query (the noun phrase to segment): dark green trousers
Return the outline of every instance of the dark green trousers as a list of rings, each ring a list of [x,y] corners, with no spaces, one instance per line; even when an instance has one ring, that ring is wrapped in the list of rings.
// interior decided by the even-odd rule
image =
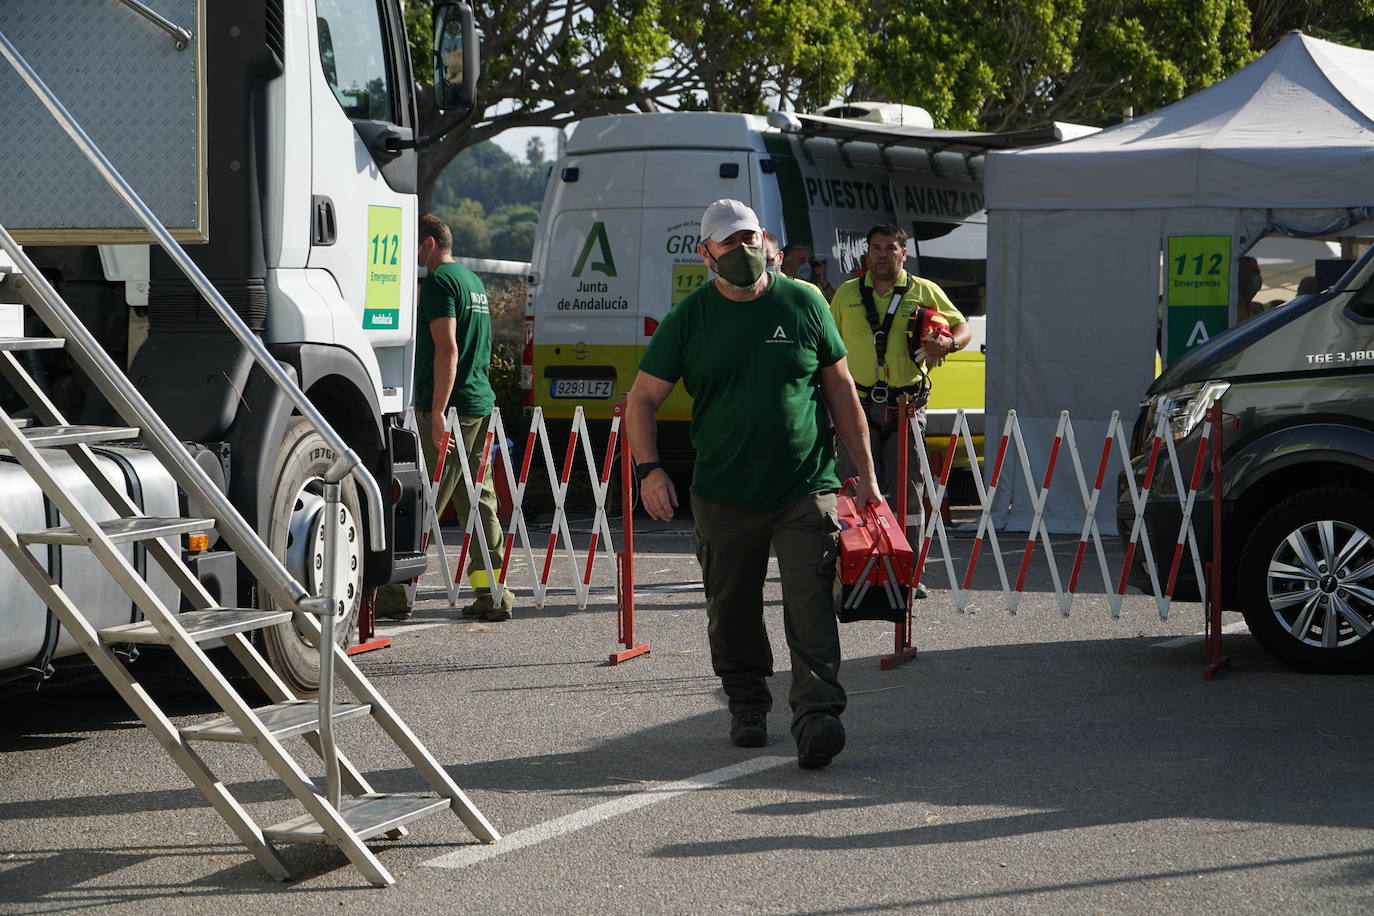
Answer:
[[[702,568],[713,670],[720,677],[732,713],[753,709],[768,710],[773,703],[766,681],[773,673],[773,656],[763,616],[763,595],[770,549],[777,555],[782,586],[784,631],[791,658],[792,682],[789,700],[793,713],[792,734],[797,737],[805,720],[817,714],[841,715],[847,698],[838,678],[841,656],[832,590],[837,554],[836,500],[834,493],[815,493],[781,509],[757,510],[729,506],[692,496],[695,551]]]

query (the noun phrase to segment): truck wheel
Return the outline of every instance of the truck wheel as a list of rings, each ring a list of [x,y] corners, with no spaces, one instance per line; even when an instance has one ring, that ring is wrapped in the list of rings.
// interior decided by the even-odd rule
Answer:
[[[308,421],[301,417],[288,430],[280,449],[270,500],[268,546],[307,590],[318,595],[322,583],[324,518],[323,476],[333,462],[335,453]],[[357,489],[351,478],[341,484],[341,509],[344,529],[340,538],[340,578],[335,591],[345,603],[346,613],[335,622],[336,642],[345,646],[355,633],[361,598],[364,533]],[[264,631],[264,647],[270,665],[296,691],[304,696],[319,691],[319,653],[303,636],[294,621]],[[269,597],[264,597],[263,604],[275,606]]]
[[[1238,569],[1238,592],[1247,624],[1258,641],[1274,655],[1296,668],[1324,673],[1374,669],[1374,495],[1349,487],[1327,486],[1292,495],[1265,513],[1245,542]]]

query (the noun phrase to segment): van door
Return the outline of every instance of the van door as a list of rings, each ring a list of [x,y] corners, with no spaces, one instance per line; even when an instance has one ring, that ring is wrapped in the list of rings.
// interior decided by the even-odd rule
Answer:
[[[534,292],[533,401],[552,419],[570,418],[579,403],[589,419],[608,420],[619,397],[633,382],[639,342],[638,301],[642,255],[639,234],[645,154],[641,153],[610,153],[566,158],[555,165],[541,223],[539,282]]]

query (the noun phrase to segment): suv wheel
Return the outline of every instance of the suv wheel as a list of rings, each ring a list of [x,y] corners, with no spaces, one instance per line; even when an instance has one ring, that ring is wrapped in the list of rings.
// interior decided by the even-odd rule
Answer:
[[[1295,668],[1331,672],[1374,669],[1374,495],[1353,488],[1332,486],[1316,488],[1290,496],[1265,514],[1245,542],[1240,558],[1238,592],[1245,618],[1252,633],[1266,649]]]

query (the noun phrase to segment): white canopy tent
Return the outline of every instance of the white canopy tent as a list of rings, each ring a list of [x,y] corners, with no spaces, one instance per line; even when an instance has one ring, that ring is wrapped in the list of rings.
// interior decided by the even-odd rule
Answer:
[[[1207,235],[1231,237],[1230,299],[1234,313],[1237,259],[1271,231],[1297,235],[1351,234],[1374,202],[1374,54],[1294,33],[1249,66],[1217,84],[1159,111],[1087,137],[1044,147],[988,154],[985,192],[989,215],[987,433],[991,447],[1007,409],[1016,408],[1037,475],[1043,470],[1061,410],[1069,410],[1085,463],[1095,464],[1110,413],[1119,409],[1128,433],[1140,399],[1153,378],[1161,285],[1161,253],[1169,236]],[[1061,467],[1045,513],[1051,531],[1078,532],[1084,517],[1071,470]],[[1017,474],[1004,485],[1000,525],[1022,531],[1030,526],[1032,508]],[[1105,486],[1098,518],[1114,516],[1116,462]]]

